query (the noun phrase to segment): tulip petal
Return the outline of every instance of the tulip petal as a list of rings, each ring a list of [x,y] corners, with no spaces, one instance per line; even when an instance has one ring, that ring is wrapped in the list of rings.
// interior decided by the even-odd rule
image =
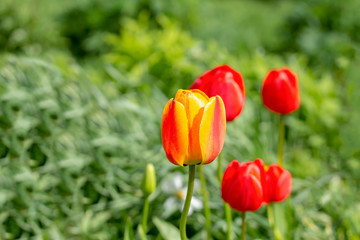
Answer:
[[[255,176],[253,175],[244,176],[243,184],[241,185],[240,186],[239,191],[243,193],[245,195],[240,199],[243,201],[242,206],[246,207],[241,211],[256,211],[259,207],[260,209],[263,199],[263,193],[261,183],[259,179]]]
[[[236,180],[237,176],[239,175],[239,171],[240,165],[238,161],[237,160],[233,160],[228,166],[225,171],[223,177],[221,186],[222,198],[226,201],[228,201],[229,198],[231,198],[229,189]]]
[[[181,89],[177,91],[175,98],[175,100],[182,104],[185,108],[189,122],[190,126],[190,128],[193,124],[194,119],[198,113],[200,109],[204,107],[209,101],[209,99],[206,94],[201,91],[196,89],[192,90],[183,90]]]
[[[190,90],[197,98],[206,103],[210,102],[209,101],[209,97],[202,91],[198,89],[193,89],[191,90]]]
[[[224,101],[226,112],[226,117],[227,121],[233,121],[241,112],[243,108],[245,101],[245,92],[242,91],[237,83],[233,80],[232,75],[233,74],[229,72],[225,74],[232,76],[230,77],[224,77],[224,80],[212,85],[210,89],[209,94],[211,96],[219,95],[222,99]]]
[[[188,152],[189,142],[188,138],[189,134],[188,122],[184,106],[180,103],[172,99],[170,99],[166,105],[163,112],[162,125],[162,143],[168,159],[174,164],[183,166],[184,161],[187,157]]]
[[[206,94],[199,90],[195,89],[196,90],[178,90],[175,97],[175,100],[181,103],[185,108],[187,116],[189,127],[189,150],[188,159],[183,163],[187,165],[199,164],[202,158],[200,145],[199,140],[199,134],[200,124],[203,116],[204,106],[208,103],[209,99]]]
[[[278,182],[277,183],[276,199],[277,201],[281,201],[288,197],[290,195],[292,186],[292,178],[290,172],[286,170],[284,170],[284,171],[279,178]]]
[[[262,188],[260,180],[256,177],[252,175],[242,175],[234,177],[232,183],[227,190],[226,196],[224,193],[225,198],[223,197],[224,200],[229,203],[231,207],[237,210],[242,212],[249,211],[256,211],[261,206],[263,195]]]
[[[203,115],[200,126],[199,137],[200,144],[202,156],[202,164],[207,164],[213,161],[218,155],[221,151],[225,140],[226,130],[226,117],[224,104],[221,97],[218,96],[210,98],[209,103],[205,107]]]

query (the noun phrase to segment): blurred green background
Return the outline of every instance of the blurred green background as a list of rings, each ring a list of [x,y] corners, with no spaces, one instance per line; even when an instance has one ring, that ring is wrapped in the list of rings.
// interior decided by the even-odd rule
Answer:
[[[305,0],[301,1],[269,0],[181,0],[62,0],[2,0],[0,6],[0,239],[139,239],[139,230],[143,200],[140,184],[147,162],[155,165],[158,187],[151,197],[148,231],[148,239],[178,240],[177,228],[180,216],[181,200],[172,207],[164,207],[164,203],[177,195],[162,190],[171,184],[175,171],[186,179],[187,169],[173,165],[167,160],[161,144],[160,131],[162,111],[168,99],[174,96],[178,88],[188,88],[193,81],[204,72],[220,64],[228,64],[243,74],[246,88],[246,103],[243,112],[237,120],[229,124],[224,149],[224,168],[232,160],[248,161],[260,157],[268,164],[276,161],[278,116],[270,113],[262,106],[260,91],[263,78],[270,69],[288,66],[298,74],[301,91],[301,108],[285,119],[286,129],[285,166],[293,174],[293,191],[291,197],[277,209],[277,222],[286,239],[353,239],[360,239],[360,96],[358,92],[360,88],[360,1]],[[226,226],[216,173],[217,162],[204,167],[210,198],[213,239],[225,239]],[[248,239],[272,239],[264,206],[256,212],[248,214]],[[188,236],[192,239],[204,239],[205,222],[202,210],[196,210],[188,219]],[[234,235],[239,236],[241,223],[240,214],[234,212]],[[193,195],[201,200],[199,189]]]

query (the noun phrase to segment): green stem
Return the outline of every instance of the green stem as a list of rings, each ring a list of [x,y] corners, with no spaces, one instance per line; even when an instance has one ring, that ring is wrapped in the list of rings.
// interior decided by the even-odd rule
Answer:
[[[228,203],[225,203],[224,208],[226,221],[227,223],[227,240],[232,240],[232,222],[231,209]]]
[[[199,174],[201,185],[201,191],[203,196],[204,206],[205,224],[207,235],[207,239],[210,240],[211,238],[211,229],[210,210],[209,205],[208,192],[206,187],[206,183],[203,170],[203,166],[201,165],[199,165]]]
[[[282,114],[280,115],[279,128],[279,132],[278,149],[278,163],[282,168],[283,166],[283,157],[284,139],[285,132],[284,123],[284,115]]]
[[[245,240],[246,232],[246,227],[245,216],[246,212],[242,212],[242,227],[241,240]]]
[[[282,114],[280,115],[279,124],[279,131],[278,150],[278,163],[282,168],[283,166],[283,154],[284,144],[285,132],[284,119],[284,115]],[[281,234],[279,230],[276,226],[276,224],[274,212],[274,208],[273,204],[269,204],[267,207],[268,218],[270,226],[272,229],[276,240],[283,240],[282,234]]]
[[[142,219],[142,230],[143,228],[144,235],[146,235],[147,221],[148,217],[149,203],[148,196],[146,196],[144,200],[143,214]]]
[[[231,210],[230,206],[226,203],[225,202],[224,207],[225,216],[227,223],[227,240],[232,240],[232,221]],[[220,187],[222,183],[223,174],[222,171],[222,167],[221,163],[222,159],[222,152],[220,152],[220,153],[218,156],[218,166],[217,171],[218,179],[220,183]]]
[[[180,232],[181,238],[182,240],[186,240],[187,239],[186,232],[186,224],[187,216],[190,206],[193,190],[194,185],[195,173],[195,165],[190,165],[189,168],[189,173],[188,184],[187,193],[180,221]]]
[[[222,152],[220,152],[218,156],[218,166],[217,171],[218,179],[220,183],[221,186],[221,184],[223,175],[222,172],[222,167],[221,163],[222,159]]]
[[[272,204],[268,204],[267,208],[267,212],[269,224],[272,229],[274,229],[275,224],[275,220],[273,206]]]
[[[274,205],[270,203],[269,205],[268,203],[267,210],[269,224],[273,232],[275,240],[283,240],[283,238],[278,228],[276,228],[275,218],[274,211]]]

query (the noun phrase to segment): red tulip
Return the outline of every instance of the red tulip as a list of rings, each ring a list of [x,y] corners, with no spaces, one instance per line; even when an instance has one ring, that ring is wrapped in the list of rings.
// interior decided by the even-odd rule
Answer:
[[[243,108],[245,101],[245,91],[244,82],[242,77],[240,73],[236,71],[227,65],[223,65],[215,68],[211,70],[206,72],[194,82],[190,89],[199,89],[205,93],[210,97],[218,95],[223,99],[225,105],[226,113],[226,121],[233,121],[241,112]]]
[[[261,205],[263,201],[263,194],[261,182],[261,172],[258,166],[253,162],[240,163],[236,160],[233,160],[228,166],[225,171],[224,176],[222,182],[221,191],[223,200],[228,203],[232,208],[237,210],[241,212],[250,211],[254,211],[258,209]]]
[[[261,159],[255,159],[255,163],[259,168],[261,172],[262,183],[263,193],[263,203],[279,202],[284,200],[290,195],[291,191],[292,183],[292,179],[291,175],[289,171],[285,170],[277,164],[271,164],[270,166],[266,166]]]
[[[174,164],[184,166],[184,165],[207,164],[213,161],[221,151],[224,143],[226,132],[226,121],[224,104],[220,96],[216,96],[209,99],[206,94],[199,90],[178,90],[174,99],[170,99],[164,108],[162,122],[162,141],[168,160]]]
[[[298,81],[297,75],[288,68],[281,68],[279,69],[270,71],[266,77],[263,83],[262,92],[262,99],[265,106],[270,110],[276,113],[283,114],[288,114],[298,109],[300,105],[300,97]]]

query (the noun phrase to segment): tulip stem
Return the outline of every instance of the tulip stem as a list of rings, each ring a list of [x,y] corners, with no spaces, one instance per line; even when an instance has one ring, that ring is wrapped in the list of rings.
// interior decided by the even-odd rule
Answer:
[[[232,240],[232,222],[231,209],[229,205],[230,204],[224,203],[224,208],[225,216],[227,223],[227,240]],[[223,177],[221,161],[222,161],[222,152],[220,152],[220,154],[218,156],[218,167],[217,171],[218,179],[220,183],[220,187],[221,186]]]
[[[270,203],[267,207],[267,212],[269,224],[273,232],[275,240],[283,240],[283,238],[279,230],[276,226],[274,211],[274,205]]]
[[[223,175],[222,172],[222,163],[221,165],[222,157],[222,151],[221,151],[218,156],[218,166],[217,171],[218,179],[220,183],[221,186],[221,184]]]
[[[283,167],[283,154],[284,144],[285,132],[284,119],[284,115],[280,113],[279,126],[279,132],[278,151],[278,163],[280,167]],[[276,240],[283,240],[282,234],[281,234],[279,230],[276,226],[276,224],[274,212],[274,205],[270,203],[267,207],[267,212],[268,216],[269,224],[273,231],[274,236]]]
[[[245,240],[246,234],[246,225],[245,216],[246,212],[242,212],[242,227],[241,240]]]
[[[203,197],[204,206],[205,224],[207,235],[207,239],[210,240],[211,238],[211,229],[210,210],[209,205],[208,192],[206,187],[206,183],[203,170],[203,166],[201,165],[200,164],[198,168],[199,170],[199,174],[201,185],[201,190]]]
[[[282,114],[280,114],[279,127],[279,132],[278,149],[278,163],[282,168],[283,166],[283,158],[284,140],[285,134],[284,119],[284,115]]]
[[[187,193],[180,221],[180,230],[181,240],[185,240],[187,239],[186,232],[186,222],[188,213],[190,206],[192,196],[193,192],[195,175],[195,165],[190,165],[189,168],[189,173],[188,184]]]
[[[224,206],[226,222],[227,222],[227,240],[232,240],[232,222],[231,209],[228,203],[225,203]]]
[[[149,203],[148,196],[146,196],[144,200],[143,212],[142,221],[142,227],[145,237],[146,235],[147,221],[148,217]]]

